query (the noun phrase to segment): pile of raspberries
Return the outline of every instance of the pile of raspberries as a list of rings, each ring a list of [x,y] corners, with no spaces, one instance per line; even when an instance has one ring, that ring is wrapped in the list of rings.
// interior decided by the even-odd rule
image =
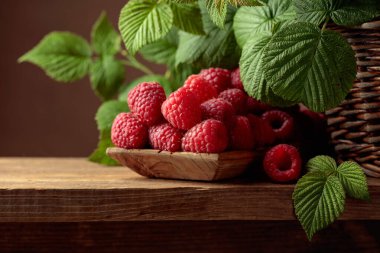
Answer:
[[[262,103],[248,96],[244,90],[240,77],[240,69],[232,71],[219,68],[211,68],[203,70],[198,74],[189,76],[181,88],[166,97],[163,87],[158,82],[145,82],[138,85],[128,93],[128,105],[131,112],[127,113],[121,113],[115,118],[112,128],[111,136],[113,144],[118,147],[128,149],[136,149],[151,148],[163,151],[176,152],[182,151],[200,153],[218,153],[235,150],[246,151],[261,149],[272,147],[266,154],[264,160],[264,169],[271,178],[276,181],[287,181],[297,179],[301,171],[301,160],[298,150],[293,146],[279,143],[289,143],[295,136],[295,122],[291,114],[292,109],[282,110]]]

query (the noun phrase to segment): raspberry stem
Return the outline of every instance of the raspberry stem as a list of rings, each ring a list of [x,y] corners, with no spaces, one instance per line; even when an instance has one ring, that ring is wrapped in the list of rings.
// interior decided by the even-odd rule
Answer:
[[[133,56],[128,54],[127,51],[124,50],[120,53],[127,59],[125,60],[121,60],[121,61],[124,65],[132,67],[148,75],[154,75],[155,73],[149,68],[139,61]]]

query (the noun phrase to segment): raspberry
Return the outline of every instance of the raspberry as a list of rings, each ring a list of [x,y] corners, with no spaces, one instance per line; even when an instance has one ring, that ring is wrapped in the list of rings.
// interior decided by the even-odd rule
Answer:
[[[149,139],[152,146],[155,149],[163,150],[173,152],[180,151],[181,149],[181,140],[183,136],[183,135],[182,131],[174,127],[167,123],[165,123],[160,125],[154,126],[149,129]]]
[[[116,146],[120,148],[131,149],[137,149],[142,148],[146,145],[148,138],[148,129],[139,118],[131,113],[120,113],[115,119],[113,123],[111,131],[111,135],[112,143]]]
[[[128,97],[128,105],[131,111],[140,117],[146,125],[151,126],[161,122],[163,119],[161,112],[161,104],[165,101],[166,97],[165,92],[161,85],[156,82],[143,82],[138,85],[129,92]]]
[[[241,80],[240,73],[240,68],[238,68],[234,70],[231,74],[231,84],[232,88],[236,88],[239,89],[244,90],[244,88]]]
[[[251,97],[248,97],[247,99],[246,106],[246,110],[250,113],[252,113],[256,115],[260,115],[267,111],[274,109],[270,106],[262,102]]]
[[[256,147],[260,148],[261,147],[267,146],[273,144],[275,140],[275,134],[273,130],[269,124],[258,116],[252,114],[248,114],[247,117],[250,123],[252,130]]]
[[[180,88],[180,89],[170,95],[168,99],[162,104],[161,110],[163,115],[168,122],[175,127],[183,130],[187,130],[199,123],[202,119],[200,104],[196,96],[190,91],[184,88]]]
[[[224,91],[219,94],[219,98],[221,98],[231,103],[233,106],[237,114],[244,114],[244,113],[246,109],[247,96],[246,96],[245,92],[239,89],[229,89]]]
[[[231,80],[230,77],[231,72],[229,70],[218,68],[208,68],[210,69],[205,69],[200,72],[200,75],[204,77],[204,79],[217,89],[218,93],[219,93],[227,89],[230,85]]]
[[[268,111],[263,114],[262,117],[264,120],[270,124],[277,138],[281,140],[286,140],[290,138],[293,132],[294,126],[294,121],[292,117],[287,113],[282,111],[276,110],[271,110],[273,111]]]
[[[205,80],[202,76],[198,75],[190,75],[185,82],[183,87],[189,90],[195,94],[199,99],[200,102],[203,102],[212,98],[218,97],[218,93],[215,87]]]
[[[252,130],[248,118],[244,116],[237,116],[235,119],[235,123],[230,132],[230,136],[231,146],[233,150],[249,150],[253,149],[254,145],[254,139]]]
[[[265,155],[263,163],[264,169],[266,173],[273,181],[278,182],[286,182],[295,180],[299,178],[301,171],[301,165],[302,163],[300,155],[297,149],[290,145],[284,144],[280,144],[270,149]]]
[[[228,137],[227,130],[223,123],[217,120],[212,119],[208,119],[200,123],[189,130],[184,136],[182,142],[182,148],[184,151],[202,153],[218,153],[222,152],[227,148],[228,142]]]
[[[211,99],[201,104],[202,117],[204,120],[207,119],[215,119],[220,121],[227,125],[232,125],[235,114],[235,111],[233,107],[229,102],[222,99],[216,98],[218,99]]]

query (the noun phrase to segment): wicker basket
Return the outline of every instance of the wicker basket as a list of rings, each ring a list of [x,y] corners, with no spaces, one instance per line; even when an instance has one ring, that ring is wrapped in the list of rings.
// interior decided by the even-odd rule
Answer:
[[[339,27],[338,29],[348,40],[356,54],[358,69],[357,78],[353,87],[346,99],[340,106],[327,112],[328,122],[328,127],[333,145],[334,145],[338,160],[353,160],[360,164],[367,175],[375,177],[380,177],[380,18],[372,22],[366,23],[359,27],[353,28],[343,28]]]

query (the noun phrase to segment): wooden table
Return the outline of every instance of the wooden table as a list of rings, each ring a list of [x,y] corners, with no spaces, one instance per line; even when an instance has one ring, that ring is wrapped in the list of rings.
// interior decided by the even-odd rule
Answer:
[[[310,244],[300,226],[294,217],[291,196],[295,185],[283,185],[237,179],[218,183],[211,183],[146,179],[123,167],[106,167],[91,163],[82,158],[0,158],[0,252],[123,252],[127,249],[132,252],[284,252],[346,251],[365,250],[372,252],[380,252],[380,179],[368,178],[369,186],[372,199],[370,203],[348,199],[344,215],[339,221],[330,228],[319,233]]]

